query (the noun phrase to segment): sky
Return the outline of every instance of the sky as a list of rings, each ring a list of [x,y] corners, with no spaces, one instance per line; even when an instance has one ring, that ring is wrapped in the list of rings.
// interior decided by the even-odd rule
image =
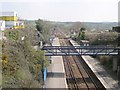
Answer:
[[[119,0],[1,0],[0,3],[0,9],[2,6],[2,11],[14,11],[18,12],[18,16],[24,19],[31,20],[36,20],[40,18],[41,19],[53,21],[70,22],[68,21],[76,22],[74,21],[87,22],[117,22],[118,20],[118,4]]]

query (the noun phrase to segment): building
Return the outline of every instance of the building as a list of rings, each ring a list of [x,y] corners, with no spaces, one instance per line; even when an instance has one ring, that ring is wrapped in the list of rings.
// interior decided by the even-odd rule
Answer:
[[[87,46],[89,46],[89,41],[85,40],[80,40],[80,45]]]
[[[120,26],[120,0],[118,3],[118,26]]]
[[[0,31],[4,31],[5,27],[5,21],[1,20],[0,21]]]
[[[5,22],[5,28],[14,29],[19,29],[17,28],[22,29],[24,28],[24,22],[18,18],[17,12],[13,12],[15,11],[11,12],[0,12],[0,20],[4,20]]]
[[[5,23],[5,21],[1,20],[0,21],[0,39],[1,41],[4,35]]]

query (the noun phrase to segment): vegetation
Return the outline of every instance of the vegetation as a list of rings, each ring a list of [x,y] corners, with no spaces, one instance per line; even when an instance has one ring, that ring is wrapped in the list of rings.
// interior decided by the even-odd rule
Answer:
[[[36,51],[33,46],[35,45],[36,38],[35,38],[37,33],[35,29],[35,25],[34,22],[28,22],[28,21],[24,24],[26,24],[26,28],[23,30],[6,30],[5,32],[5,36],[8,38],[5,40],[3,40],[2,47],[2,81],[2,87],[5,88],[41,88],[42,86],[42,67],[42,63],[44,60],[45,64],[45,68],[48,64],[47,59],[45,56],[43,51],[39,50]],[[21,38],[23,37],[25,37],[23,41]]]
[[[41,40],[45,43],[49,43],[49,39],[51,34],[50,31],[51,27],[52,29],[52,24],[50,22],[41,20],[42,19],[39,19],[35,22],[37,31],[39,32],[38,35],[40,37],[40,41]]]
[[[86,31],[85,39],[89,40],[90,42],[90,44],[95,45],[112,45],[116,46],[117,45],[117,41],[116,40],[118,36],[116,32],[92,32],[88,31],[87,33]]]
[[[8,38],[14,40],[18,40],[19,34],[20,33],[16,30],[17,31],[13,30],[15,31],[11,30],[13,31],[8,31],[8,35],[7,33]]]
[[[106,67],[108,68],[106,69],[111,69],[112,71],[113,58],[113,56],[98,56],[96,57],[101,63],[101,64],[105,66]]]
[[[36,26],[37,30],[41,33],[43,33],[43,20],[39,19],[36,21]]]
[[[78,41],[86,39],[85,38],[85,28],[81,28],[79,32],[78,36],[77,40],[78,38]]]
[[[101,45],[99,44],[108,45],[116,45],[115,41],[117,37],[117,33],[115,32],[105,32],[102,28],[101,26],[94,24],[93,25],[89,27],[90,24],[78,22],[56,22],[44,21],[40,19],[36,20],[38,21],[25,21],[25,26],[26,26],[24,30],[5,30],[5,37],[8,38],[1,43],[2,45],[2,69],[3,73],[2,71],[3,78],[2,76],[2,87],[5,88],[41,88],[42,86],[42,66],[43,60],[46,68],[48,64],[48,63],[43,51],[39,50],[35,51],[34,46],[38,45],[39,40],[41,40],[45,43],[49,43],[49,39],[52,34],[55,30],[56,32],[59,31],[64,32],[68,35],[71,35],[72,32],[74,32],[77,34],[73,37],[77,38],[78,41],[83,39],[91,41],[90,42],[90,44],[95,45]],[[101,63],[111,69],[112,67],[112,57],[109,57],[104,56],[100,57],[96,57],[101,61]],[[92,26],[98,26],[100,27],[99,31],[96,30],[98,29]],[[109,28],[110,30],[110,25],[108,25]],[[95,31],[91,31],[94,29],[95,29]],[[105,27],[104,27],[105,29],[107,28]],[[25,37],[24,38],[24,39],[21,38]],[[86,28],[81,28],[84,27]],[[38,35],[39,33],[39,37]]]

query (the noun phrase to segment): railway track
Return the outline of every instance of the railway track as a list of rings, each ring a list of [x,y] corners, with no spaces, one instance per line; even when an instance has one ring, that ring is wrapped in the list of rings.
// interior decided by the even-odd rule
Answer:
[[[63,56],[63,60],[66,73],[66,78],[68,86],[68,87],[70,90],[74,89],[78,90],[78,89],[93,90],[106,90],[99,80],[97,78],[90,68],[88,66],[80,56]],[[70,45],[69,41],[66,39],[60,39],[60,44],[63,45]]]

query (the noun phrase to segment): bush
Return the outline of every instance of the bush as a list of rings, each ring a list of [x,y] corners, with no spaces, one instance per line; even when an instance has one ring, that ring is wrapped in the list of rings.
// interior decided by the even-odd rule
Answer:
[[[8,31],[5,33],[7,38],[11,39],[12,40],[18,40],[19,36],[19,34],[18,30],[12,30]]]

